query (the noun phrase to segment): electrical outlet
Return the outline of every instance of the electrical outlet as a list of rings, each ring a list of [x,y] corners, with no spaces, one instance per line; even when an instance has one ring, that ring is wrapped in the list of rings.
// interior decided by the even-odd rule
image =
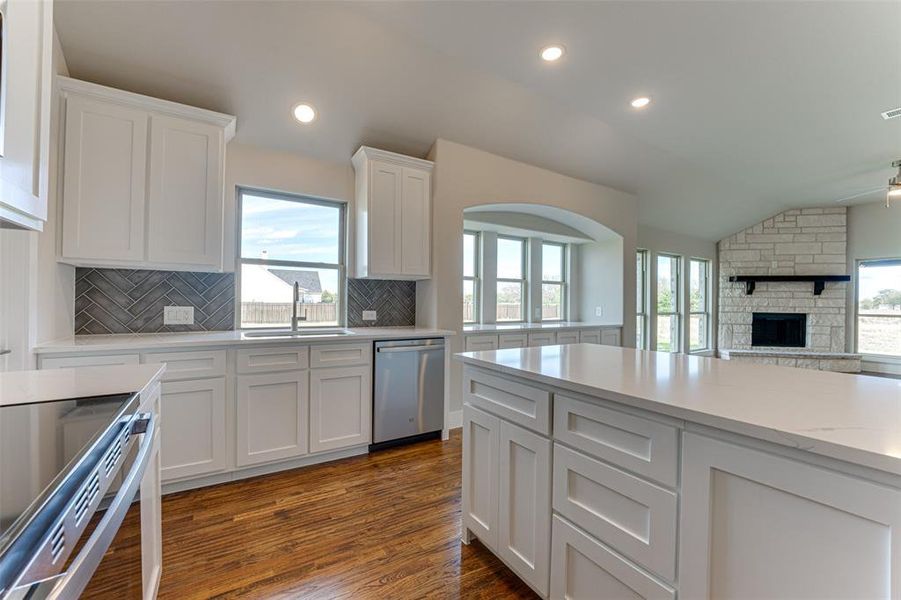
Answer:
[[[363,310],[362,313],[362,320],[367,321],[373,321],[377,320],[377,311],[373,310]]]
[[[603,315],[603,307],[601,306],[596,306],[595,311],[595,316],[598,317],[602,317]]]
[[[194,323],[194,307],[188,306],[166,306],[164,309],[164,325],[190,325]]]

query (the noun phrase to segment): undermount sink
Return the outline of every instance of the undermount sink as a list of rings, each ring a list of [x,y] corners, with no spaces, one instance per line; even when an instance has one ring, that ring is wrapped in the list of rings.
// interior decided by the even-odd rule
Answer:
[[[354,333],[345,329],[333,330],[326,330],[320,329],[318,330],[307,330],[303,331],[281,330],[255,331],[245,332],[244,336],[250,338],[274,338],[297,337],[320,337],[339,336],[354,335]]]

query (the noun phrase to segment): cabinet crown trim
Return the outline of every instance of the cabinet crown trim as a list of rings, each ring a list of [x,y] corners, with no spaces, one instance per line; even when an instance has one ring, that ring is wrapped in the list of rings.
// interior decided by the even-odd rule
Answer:
[[[58,75],[57,84],[61,95],[72,93],[127,105],[154,113],[185,118],[209,124],[224,129],[224,139],[226,143],[234,137],[236,128],[236,117],[231,115],[126,91]]]
[[[352,161],[355,169],[359,169],[364,160],[377,160],[403,166],[415,168],[430,172],[433,170],[434,163],[430,161],[362,145],[353,156]]]

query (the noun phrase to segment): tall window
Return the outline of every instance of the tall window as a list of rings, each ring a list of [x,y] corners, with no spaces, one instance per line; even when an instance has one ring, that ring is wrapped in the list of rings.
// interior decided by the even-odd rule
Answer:
[[[857,270],[857,352],[865,354],[901,357],[901,258],[888,260],[871,260],[859,262]]]
[[[523,321],[526,277],[525,276],[525,239],[512,237],[498,236],[497,241],[497,321]]]
[[[465,231],[463,238],[463,253],[464,257],[463,272],[463,323],[476,323],[479,319],[479,299],[480,281],[479,277],[480,255],[480,237],[478,232]]]
[[[689,264],[689,347],[690,351],[708,350],[710,336],[709,329],[710,317],[708,285],[709,287],[709,261],[701,259],[690,259]]]
[[[647,250],[638,250],[636,260],[636,348],[641,349],[647,349],[648,329],[648,307],[647,278],[648,254]]]
[[[566,245],[560,243],[542,242],[542,321],[557,321],[566,319]]]
[[[657,256],[657,321],[656,325],[657,337],[656,349],[659,351],[680,352],[680,308],[681,304],[680,291],[680,266],[681,258],[677,256],[661,254]]]
[[[242,328],[290,326],[295,283],[299,291],[298,317],[302,326],[334,326],[343,324],[343,289],[345,277],[344,204],[285,194],[247,190],[239,190],[240,229],[238,259],[238,298],[240,305],[239,323]]]

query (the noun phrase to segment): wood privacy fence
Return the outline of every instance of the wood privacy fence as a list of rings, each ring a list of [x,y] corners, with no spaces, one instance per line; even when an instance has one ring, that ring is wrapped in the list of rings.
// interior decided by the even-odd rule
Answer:
[[[292,315],[291,303],[243,302],[241,306],[241,323],[266,324],[290,324]],[[304,303],[299,305],[298,316],[306,316],[306,322],[337,322],[337,305],[333,303]]]
[[[519,321],[523,319],[520,305],[515,303],[501,303],[497,305],[497,321]],[[560,318],[560,305],[543,305],[542,310],[542,319],[556,319]],[[474,307],[472,302],[464,302],[463,311],[463,316],[464,322],[470,322],[474,320]]]

